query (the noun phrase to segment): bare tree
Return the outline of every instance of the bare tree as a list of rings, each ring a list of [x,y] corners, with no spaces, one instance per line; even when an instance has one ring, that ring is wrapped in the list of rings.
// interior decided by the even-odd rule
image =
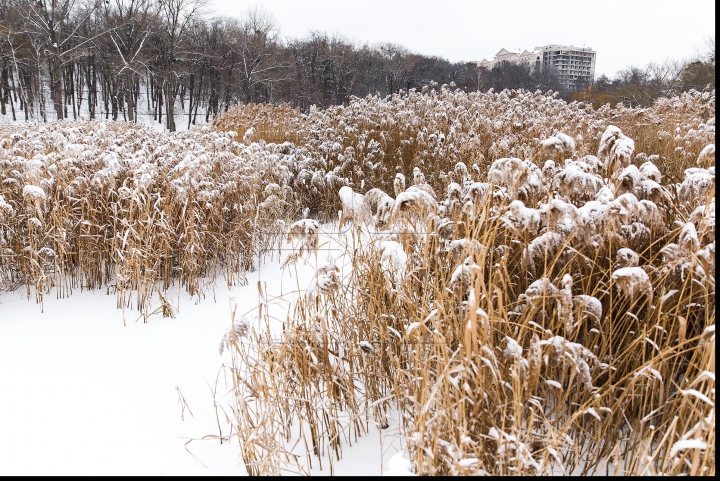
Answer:
[[[147,70],[145,43],[150,33],[151,19],[157,13],[152,2],[148,0],[112,0],[104,3],[102,9],[102,22],[109,33],[97,42],[98,49],[102,49],[112,62],[113,72],[120,81],[120,97],[126,104],[127,119],[131,122],[136,120],[137,104],[141,79]]]
[[[400,45],[389,43],[383,43],[376,46],[376,50],[378,54],[378,60],[377,67],[380,72],[380,76],[384,84],[383,93],[388,94],[397,93],[400,89],[408,89],[410,74],[413,70],[416,59],[409,51]]]
[[[256,7],[249,10],[239,24],[238,37],[229,47],[239,56],[239,66],[242,88],[245,102],[249,103],[253,101],[253,90],[259,85],[277,80],[274,75],[279,69],[286,69],[290,66],[286,63],[278,63],[274,61],[279,55],[279,30],[272,14],[260,8]]]
[[[63,105],[63,75],[62,68],[80,54],[83,47],[87,47],[92,38],[87,38],[81,35],[82,28],[92,17],[99,4],[99,0],[18,0],[15,7],[24,20],[24,30],[33,37],[33,42],[40,56],[47,62],[52,102],[58,119],[62,119],[66,117]]]
[[[27,108],[28,104],[32,104],[32,100],[28,101],[32,96],[32,92],[26,92],[25,87],[21,81],[25,76],[20,73],[29,74],[30,60],[31,55],[27,45],[27,40],[19,29],[21,23],[14,9],[10,7],[10,0],[0,0],[0,113],[6,115],[6,106],[9,102],[13,120],[16,120],[15,103],[18,99],[15,87],[16,82],[20,92],[20,103],[19,107],[25,111],[25,120],[29,120],[31,110]],[[13,71],[18,74],[16,81]]]
[[[322,32],[310,32],[308,38],[291,42],[287,45],[293,60],[293,88],[288,94],[298,106],[304,109],[313,104],[324,106],[347,103],[351,95],[356,94],[363,88],[362,82],[364,75],[372,66],[372,53],[367,47],[359,47],[339,35],[329,35]]]
[[[157,59],[155,73],[158,78],[164,98],[166,121],[166,126],[171,132],[176,130],[174,110],[177,96],[181,85],[180,78],[183,73],[183,56],[188,53],[184,48],[185,35],[192,24],[200,19],[207,4],[207,0],[159,0],[159,23],[156,27],[155,38],[155,54]]]
[[[685,65],[683,61],[675,61],[669,59],[661,63],[652,62],[643,69],[635,67],[629,67],[618,72],[615,82],[617,86],[613,93],[615,99],[631,106],[649,106],[657,99],[661,97],[668,97],[676,93],[677,80]]]
[[[696,55],[684,66],[679,74],[677,79],[678,87],[681,91],[686,91],[691,89],[702,90],[708,87],[714,88],[715,84],[715,39],[713,35],[705,40],[705,46],[704,50],[696,52]]]

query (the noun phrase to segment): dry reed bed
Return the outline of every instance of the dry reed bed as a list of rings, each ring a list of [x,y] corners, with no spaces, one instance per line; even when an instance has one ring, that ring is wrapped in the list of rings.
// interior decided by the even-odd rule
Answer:
[[[694,163],[702,148],[715,140],[715,93],[691,91],[670,99],[660,99],[653,107],[644,109],[610,108],[609,104],[595,111],[590,104],[574,102],[569,104],[556,98],[556,93],[509,91],[470,94],[444,86],[438,91],[408,92],[383,98],[377,97],[355,98],[346,106],[336,106],[323,110],[313,108],[305,115],[286,106],[243,106],[232,109],[217,118],[213,127],[227,131],[235,131],[251,140],[264,139],[268,142],[291,141],[297,145],[297,153],[307,161],[296,173],[295,188],[303,204],[325,220],[333,219],[340,206],[336,193],[341,185],[350,185],[363,191],[376,187],[392,193],[394,176],[398,172],[410,178],[415,167],[422,169],[430,186],[440,191],[449,183],[448,176],[457,162],[463,162],[483,176],[493,161],[505,157],[530,158],[537,152],[540,142],[561,131],[576,139],[578,156],[596,153],[602,134],[609,125],[617,126],[635,141],[635,155],[657,155],[653,162],[660,168],[668,182],[681,182],[686,166]],[[279,135],[276,126],[286,126],[287,130]]]
[[[636,143],[615,126],[587,118],[542,138],[514,138],[525,159],[506,157],[483,161],[476,152],[449,166],[451,149],[434,151],[447,156],[425,168],[416,155],[409,164],[411,180],[387,170],[387,160],[367,172],[354,168],[354,189],[344,185],[333,194],[351,231],[336,238],[346,246],[344,256],[320,264],[314,282],[286,320],[282,336],[250,330],[245,318],[237,323],[242,334],[231,338],[236,376],[237,424],[244,461],[253,474],[277,473],[296,460],[284,447],[294,425],[302,427],[301,441],[320,463],[340,460],[344,446],[375,426],[383,428],[391,418],[419,474],[544,474],[555,473],[678,474],[715,475],[715,403],[714,117],[708,117],[715,93],[664,100],[644,116],[656,115],[654,127],[675,123],[658,115],[667,105],[686,106],[689,98],[705,116],[676,127],[675,147],[660,137],[638,154]],[[359,100],[346,109],[308,114],[325,116],[332,126],[315,131],[341,142],[341,131],[354,132],[340,121],[363,116],[359,103],[406,120],[388,124],[387,130],[400,131],[414,119],[403,106],[409,97]],[[308,218],[292,224],[288,238],[299,249],[289,264],[318,247],[319,223]],[[417,96],[416,102],[427,102],[426,119],[444,119],[442,97],[465,96],[445,90],[436,96]],[[574,119],[583,115],[568,106],[550,118]],[[527,93],[500,93],[495,99],[502,104]],[[352,273],[340,279],[339,263],[350,264]],[[343,148],[322,149],[329,171],[331,154]],[[513,110],[511,116],[540,117],[538,113]],[[553,97],[528,96],[541,105]],[[618,118],[637,115],[619,108]],[[372,136],[367,126],[355,138]],[[260,308],[259,319],[267,321],[267,309]],[[679,179],[664,174],[682,169]]]
[[[177,283],[193,295],[204,295],[204,284],[221,276],[229,285],[246,282],[245,271],[254,269],[255,257],[267,250],[277,239],[277,222],[296,209],[293,193],[279,186],[283,172],[277,164],[278,153],[255,144],[250,146],[238,143],[228,134],[201,129],[179,134],[165,134],[123,123],[61,122],[36,126],[3,126],[0,132],[0,288],[13,289],[24,286],[29,297],[33,292],[39,300],[54,285],[59,296],[69,295],[73,289],[113,288],[118,296],[118,307],[135,307],[147,318],[154,293],[158,293],[164,315],[172,315],[173,307],[166,296],[169,288]]]
[[[343,280],[332,261],[320,268],[314,285],[286,321],[282,339],[249,330],[241,321],[226,341],[236,361],[237,426],[245,461],[251,474],[275,473],[294,458],[284,450],[293,422],[301,428],[308,451],[338,459],[345,444],[392,416],[420,474],[545,473],[554,470],[603,471],[608,460],[621,472],[714,474],[714,312],[714,144],[714,93],[692,93],[658,102],[652,109],[599,109],[528,91],[467,94],[444,87],[440,91],[353,100],[350,105],[302,115],[285,107],[228,112],[222,133],[203,129],[169,135],[119,123],[64,122],[30,127],[0,127],[0,288],[24,288],[39,299],[54,285],[61,296],[76,288],[114,288],[120,307],[135,305],[147,317],[156,293],[164,315],[173,315],[169,289],[176,284],[201,297],[219,275],[229,284],[245,282],[244,272],[288,233],[299,251],[286,265],[318,248],[318,219],[335,219],[339,209],[352,231],[341,240],[353,273]],[[291,124],[297,146],[273,130]],[[247,130],[233,127],[233,115],[244,120]],[[278,144],[255,137],[269,131]],[[255,342],[236,342],[241,336],[253,336]]]
[[[239,109],[233,109],[223,113],[214,119],[213,126],[216,130],[229,131],[236,131],[243,134],[243,140],[250,142],[262,139],[266,142],[281,143],[289,141],[294,142],[298,140],[297,132],[302,124],[302,117],[299,110],[292,107],[288,104],[248,104]]]

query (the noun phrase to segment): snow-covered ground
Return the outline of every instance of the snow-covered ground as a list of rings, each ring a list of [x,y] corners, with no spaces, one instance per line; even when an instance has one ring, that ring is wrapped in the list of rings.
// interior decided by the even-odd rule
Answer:
[[[148,106],[146,95],[142,91],[139,95],[138,114],[137,119],[135,123],[147,126],[158,132],[164,132],[168,131],[166,127],[167,123],[166,118],[163,111],[162,123],[153,119],[153,112]],[[0,114],[0,124],[6,123],[15,124],[25,124],[25,111],[19,110],[17,104],[15,107],[15,121],[8,105],[5,115]],[[175,114],[176,131],[188,130],[188,115],[190,114],[183,109],[179,100],[176,101]],[[112,121],[112,113],[106,115],[102,102],[97,106],[96,115],[96,120]],[[82,119],[86,120],[90,118],[87,101],[84,101],[78,113],[78,119]],[[56,114],[52,107],[52,103],[50,98],[46,98],[46,104],[51,108],[46,112],[47,122],[52,122],[56,120]],[[198,114],[195,118],[197,126],[206,125],[204,110],[199,110]],[[38,111],[34,111],[28,123],[43,123]],[[118,115],[118,122],[125,122],[126,118],[121,111]],[[71,108],[69,114],[69,119],[73,119],[72,110]],[[99,98],[102,98],[102,93],[99,91]],[[212,124],[213,116],[212,115],[209,120]]]
[[[207,288],[204,299],[190,298],[184,291],[170,290],[174,306],[179,306],[176,318],[164,318],[158,313],[144,323],[136,310],[125,310],[125,327],[112,290],[74,292],[69,298],[57,299],[54,292],[45,295],[43,310],[32,294],[29,301],[21,291],[0,293],[0,474],[5,475],[173,475],[245,475],[236,436],[221,444],[217,437],[231,432],[225,413],[232,419],[230,387],[224,374],[230,355],[218,355],[219,342],[231,324],[232,306],[236,302],[238,317],[256,308],[259,302],[258,280],[270,299],[285,292],[284,300],[270,301],[271,309],[279,318],[286,314],[294,290],[307,288],[315,271],[313,265],[335,247],[327,243],[315,259],[297,262],[297,266],[280,270],[280,262],[292,251],[283,249],[280,259],[267,257],[256,272],[248,273],[248,285],[229,289],[221,280]],[[391,438],[393,422],[381,439],[376,429],[350,447],[343,447],[344,459],[335,463],[335,474],[380,475],[382,465],[392,471],[404,465],[399,458],[391,459],[401,443]],[[311,474],[330,474],[327,462],[321,472],[313,459]]]

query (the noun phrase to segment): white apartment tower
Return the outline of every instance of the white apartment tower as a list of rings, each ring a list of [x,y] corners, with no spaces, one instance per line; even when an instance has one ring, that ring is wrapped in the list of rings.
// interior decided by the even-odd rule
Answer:
[[[535,51],[541,52],[540,59],[540,66],[542,69],[553,68],[556,72],[563,87],[570,90],[577,90],[587,88],[593,84],[594,80],[596,56],[597,52],[590,48],[558,45],[553,44],[540,47],[536,47]]]
[[[489,69],[507,62],[525,65],[542,70],[553,69],[557,74],[561,84],[565,89],[572,90],[585,89],[594,83],[596,52],[590,48],[558,45],[553,44],[540,47],[536,47],[533,51],[512,52],[502,48],[491,61],[485,59],[477,65]]]

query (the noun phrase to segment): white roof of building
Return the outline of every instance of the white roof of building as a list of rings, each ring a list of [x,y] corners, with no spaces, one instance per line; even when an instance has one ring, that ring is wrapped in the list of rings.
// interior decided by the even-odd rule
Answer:
[[[551,49],[568,50],[572,50],[589,52],[596,53],[591,47],[582,47],[562,45],[555,44],[545,45],[546,46],[535,47],[535,50],[546,50]]]
[[[519,48],[517,51],[511,51],[505,48],[501,48],[495,55],[492,61],[484,60],[480,63],[491,63],[496,61],[500,58],[504,58],[511,57],[509,58],[519,57],[523,57],[535,55],[539,54],[542,51],[536,47],[533,51],[523,50],[522,52]]]

